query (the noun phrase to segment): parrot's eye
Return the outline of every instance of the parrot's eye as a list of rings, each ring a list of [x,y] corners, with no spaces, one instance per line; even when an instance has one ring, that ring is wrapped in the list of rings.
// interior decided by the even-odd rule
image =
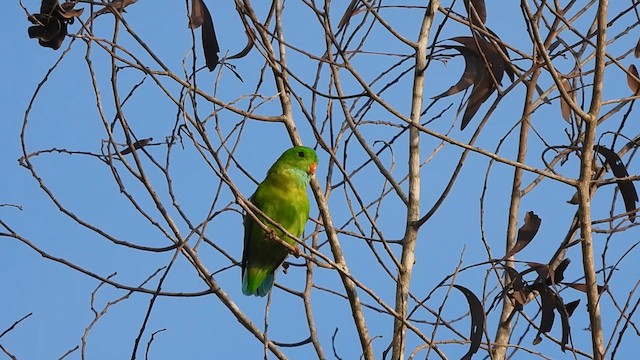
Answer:
[[[298,155],[300,158],[304,158],[305,157],[305,153],[301,151],[300,152],[299,150]]]

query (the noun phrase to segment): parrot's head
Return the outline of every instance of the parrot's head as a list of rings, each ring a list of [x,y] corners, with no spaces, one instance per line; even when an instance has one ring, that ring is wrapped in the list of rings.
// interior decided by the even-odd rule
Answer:
[[[301,146],[296,146],[285,151],[276,162],[273,167],[277,167],[294,168],[305,173],[310,177],[314,175],[316,171],[318,160],[316,152],[312,148]]]

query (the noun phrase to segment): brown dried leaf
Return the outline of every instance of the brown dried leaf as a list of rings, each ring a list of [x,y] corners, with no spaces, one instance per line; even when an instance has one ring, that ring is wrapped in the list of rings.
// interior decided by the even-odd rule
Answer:
[[[564,120],[570,123],[571,121],[571,115],[572,111],[569,103],[565,99],[561,97],[560,99],[561,113]],[[570,96],[575,103],[576,97],[576,93],[567,78],[562,78],[562,84],[564,89]]]
[[[43,0],[41,1],[40,12],[42,14],[53,14],[56,9],[60,6],[58,0]]]
[[[472,357],[478,350],[481,344],[483,331],[484,331],[485,319],[485,313],[481,302],[473,292],[463,286],[457,285],[452,285],[462,292],[465,296],[469,305],[471,317],[471,326],[469,339],[471,343],[468,352],[460,360],[470,360]]]
[[[512,82],[515,80],[516,74],[511,63],[511,60],[507,48],[503,42],[495,41],[502,51],[502,53],[506,56],[507,60],[503,60],[504,66],[504,70],[509,77]],[[490,29],[486,29],[495,39],[499,39],[496,33]],[[546,96],[542,98],[547,102]],[[499,56],[501,54],[496,54]]]
[[[67,33],[67,25],[73,23],[74,19],[82,14],[84,9],[74,10],[75,2],[66,2],[61,6],[57,0],[42,0],[40,8],[40,13],[31,15],[27,19],[35,25],[28,28],[28,34],[30,38],[35,38],[39,40],[39,44],[44,47],[48,47],[57,50],[61,46]]]
[[[561,298],[557,293],[553,293],[555,307],[559,314],[561,318],[562,331],[561,346],[561,350],[564,352],[569,341],[570,331],[569,315],[568,311],[563,302]]]
[[[226,59],[228,60],[233,59],[237,59],[242,58],[249,54],[255,43],[255,36],[253,32],[249,30],[245,31],[247,38],[247,42],[245,46],[242,50],[235,54],[225,58]]]
[[[518,252],[525,248],[531,241],[535,236],[541,224],[541,220],[533,211],[529,211],[526,215],[524,221],[524,225],[518,230],[518,234],[516,243],[507,253],[502,259],[506,259],[514,255]]]
[[[133,150],[134,149],[140,149],[145,146],[149,144],[153,139],[154,138],[147,138],[145,139],[139,140],[133,143],[132,146],[128,147],[121,151],[122,156],[123,155],[130,154]]]
[[[511,282],[505,287],[505,291],[511,300],[512,299],[515,303],[515,310],[521,310],[523,306],[527,303],[529,295],[531,291],[527,285],[524,281],[521,274],[518,271],[511,267],[503,264],[503,268],[509,276]]]
[[[635,58],[639,58],[640,56],[640,37],[636,45],[634,50],[634,54]]]
[[[564,272],[570,263],[570,259],[565,258],[552,272],[549,265],[535,262],[527,262],[527,264],[538,273],[540,279],[542,279],[546,285],[554,285],[561,282],[564,278]]]
[[[476,53],[464,47],[458,46],[443,46],[443,48],[454,49],[461,53],[465,60],[465,69],[461,77],[457,83],[444,92],[432,98],[433,99],[437,99],[455,94],[466,89],[475,83],[478,76],[484,72],[484,66],[482,62],[478,57]]]
[[[30,22],[37,25],[28,28],[28,34],[30,38],[35,38],[39,40],[39,44],[44,47],[48,47],[57,50],[62,44],[67,33],[67,27],[66,22],[62,21],[58,18],[47,14],[34,14],[28,18]]]
[[[204,8],[205,16],[204,21],[202,27],[202,39],[203,49],[205,57],[205,61],[207,68],[212,72],[219,61],[218,53],[219,51],[219,46],[212,19],[210,14],[203,1],[202,5]]]
[[[351,17],[355,15],[356,13],[357,6],[359,2],[359,0],[352,0],[350,4],[349,4],[338,25],[338,30],[342,29],[345,26],[349,23]]]
[[[139,0],[112,0],[112,1],[105,3],[103,8],[93,14],[94,18],[101,15],[109,13],[121,13],[126,12],[126,8],[131,5],[137,2]],[[64,8],[64,3],[63,6]]]
[[[473,88],[469,97],[467,104],[461,123],[461,129],[463,130],[482,105],[491,95],[497,89],[497,85],[501,83],[503,76],[508,65],[500,55],[496,47],[477,34],[473,37],[457,37],[450,39],[463,45],[463,47],[447,45],[440,47],[458,50],[465,57],[465,71],[458,83],[443,93],[435,97],[436,99],[442,97],[451,95],[461,91],[473,84]]]
[[[192,0],[192,4],[190,20],[189,27],[192,29],[196,29],[200,27],[204,23],[205,13],[203,0]]]
[[[205,64],[210,71],[213,71],[219,62],[219,46],[216,35],[211,15],[203,0],[192,0],[192,8],[191,17],[189,25],[190,28],[194,29],[202,26],[201,33],[203,50],[205,58]]]
[[[537,335],[533,342],[533,345],[537,345],[542,341],[541,334],[551,331],[555,319],[555,315],[554,311],[555,307],[555,300],[554,295],[551,290],[547,287],[543,285],[539,284],[540,286],[536,287],[536,289],[539,293],[542,301],[541,311],[542,315]]]
[[[582,292],[587,292],[587,288],[585,283],[562,283],[565,285]],[[606,289],[608,287],[604,286],[597,285],[598,290],[598,294],[602,294]]]
[[[639,94],[640,86],[640,82],[636,79],[640,78],[636,67],[633,63],[628,69],[629,74],[627,74],[627,82],[629,87],[635,96]]]
[[[535,262],[526,262],[527,264],[528,265],[538,273],[539,278],[544,279],[546,279],[545,280],[550,278],[550,273],[548,264],[544,264]]]
[[[531,294],[531,290],[527,287],[525,286],[524,288],[518,291],[514,290],[511,291],[508,295],[514,302],[515,304],[514,309],[518,310],[522,310],[523,306],[528,303],[529,299],[529,295]]]
[[[522,275],[516,270],[512,267],[507,265],[503,265],[502,268],[506,271],[510,278],[511,282],[511,283],[506,286],[506,288],[512,288],[517,291],[522,290],[526,285],[523,280]]]
[[[565,305],[561,297],[548,286],[541,283],[534,284],[534,289],[540,294],[541,300],[541,310],[542,316],[537,335],[533,342],[534,345],[539,344],[542,340],[541,334],[551,332],[555,318],[555,312],[556,310],[560,316],[562,329],[561,350],[564,352],[569,341],[570,331],[570,327],[569,318],[575,309],[579,302],[579,300]]]
[[[629,176],[629,175],[625,166],[617,154],[612,150],[600,145],[595,145],[594,148],[597,152],[604,156],[607,164],[611,169],[616,178],[624,178]],[[636,203],[638,200],[638,195],[632,180],[615,180],[624,202],[626,211],[629,212],[636,209]],[[636,215],[632,211],[629,215],[630,222],[634,222]]]
[[[565,258],[554,270],[552,274],[552,277],[549,278],[547,284],[552,285],[554,285],[560,283],[564,278],[564,272],[567,268],[571,261],[569,258]]]
[[[477,53],[478,61],[483,65],[478,77],[477,77],[461,122],[461,130],[463,130],[482,105],[491,95],[497,89],[497,85],[494,81],[494,77],[499,85],[504,75],[504,71],[506,66],[503,60],[493,45],[478,36],[474,40],[474,37],[460,37],[452,39],[464,45]],[[485,64],[482,54],[486,57],[488,64]],[[479,49],[476,43],[476,40],[480,45]],[[487,70],[491,71],[490,75]]]
[[[484,0],[464,0],[464,4],[468,14],[469,14],[469,18],[472,23],[475,23],[478,18],[482,24],[486,24],[486,19],[487,17],[485,4]],[[470,4],[474,8],[470,10]]]
[[[576,191],[570,200],[567,201],[568,204],[576,205],[579,204],[579,193]]]
[[[61,4],[57,10],[61,17],[67,20],[70,20],[70,23],[72,23],[75,17],[79,17],[83,13],[84,9],[73,9],[76,4],[75,2],[66,2],[62,4]]]
[[[580,302],[580,299],[579,299],[572,302],[565,304],[565,308],[567,313],[569,317],[573,314]]]

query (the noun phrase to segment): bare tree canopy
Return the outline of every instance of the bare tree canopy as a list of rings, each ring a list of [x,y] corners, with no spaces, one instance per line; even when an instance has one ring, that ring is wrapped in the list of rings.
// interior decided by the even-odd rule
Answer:
[[[636,102],[639,96],[640,10],[635,1],[381,1],[283,1],[19,0],[7,3],[5,21],[0,166],[0,354],[9,359],[207,359],[459,359],[627,359],[637,357],[639,294],[637,212],[638,205],[636,149],[640,134]]]

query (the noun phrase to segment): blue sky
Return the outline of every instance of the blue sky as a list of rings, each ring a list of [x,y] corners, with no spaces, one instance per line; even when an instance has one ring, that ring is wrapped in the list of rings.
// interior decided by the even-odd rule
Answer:
[[[27,37],[28,21],[18,2],[8,2],[0,29],[4,35],[1,98],[0,204],[15,204],[22,208],[0,207],[0,219],[44,251],[105,277],[117,272],[113,280],[135,287],[172,260],[173,252],[147,253],[117,246],[60,213],[28,170],[18,165],[22,151],[19,137],[28,103],[38,83],[70,43],[69,37],[58,52],[43,48]],[[56,359],[79,344],[92,319],[91,295],[100,282],[39,255],[23,243],[2,236],[0,246],[0,332],[27,313],[34,313],[0,340],[19,359]],[[262,358],[262,344],[246,331],[214,295],[194,297],[160,297],[155,305],[136,356],[141,359],[152,332],[167,329],[157,334],[150,351],[150,359],[208,359],[221,357]],[[34,158],[33,163],[41,177],[68,211],[119,239],[151,247],[169,246],[170,242],[132,207],[115,183],[109,168],[92,156],[51,153]],[[85,58],[86,46],[78,40],[42,89],[29,116],[26,133],[27,152],[56,148],[99,154],[106,134],[98,113]],[[421,230],[411,290],[421,298],[456,268],[462,251],[464,266],[487,260],[479,224],[480,198],[489,159],[471,153],[450,196],[438,212]],[[171,159],[171,176],[180,207],[195,224],[204,221],[213,203],[216,210],[228,209],[207,223],[207,236],[239,261],[242,253],[242,219],[230,193],[225,187],[214,204],[219,179],[186,138],[183,146],[175,144]],[[190,64],[191,35],[187,27],[186,10],[183,2],[159,5],[143,0],[131,6],[125,16],[130,25],[171,70],[182,75],[184,58]],[[519,225],[526,211],[533,210],[544,220],[535,241],[517,256],[521,260],[546,262],[566,232],[575,208],[566,202],[574,192],[568,186],[546,180],[523,199]],[[88,334],[86,356],[91,359],[129,358],[149,303],[149,295],[135,294],[113,305]],[[155,145],[147,150],[163,162],[166,151],[165,141],[177,121],[176,108],[148,77],[124,110],[138,138],[153,137]],[[234,156],[258,182],[271,164],[291,143],[282,124],[248,121]],[[328,357],[333,359],[332,336],[338,328],[335,349],[344,360],[360,356],[346,301],[324,291],[314,290],[313,306],[320,339]],[[486,196],[484,233],[495,258],[503,255],[512,168],[496,163],[491,170]],[[232,62],[245,82],[241,82],[229,71],[199,72],[198,85],[210,94],[219,80],[216,97],[248,106],[243,95],[254,93],[262,64],[255,49],[250,56]],[[422,210],[426,212],[440,195],[462,151],[450,145],[438,150],[439,141],[425,135],[422,139],[422,159],[436,155],[422,170]],[[269,338],[288,344],[306,339],[308,333],[301,300],[277,288],[273,293],[269,318]],[[346,235],[340,239],[353,274],[391,305],[396,286],[377,264],[367,244]],[[523,88],[520,84],[494,112],[476,145],[491,151],[521,116]],[[307,7],[290,1],[285,9],[288,42],[319,55],[321,34]],[[506,42],[530,53],[518,6],[488,4],[488,25]],[[245,43],[243,29],[230,1],[220,5],[208,0],[223,55],[237,52]],[[253,322],[263,328],[265,299],[241,296],[239,266],[217,273],[216,280]],[[162,287],[167,292],[186,293],[206,290],[205,285],[185,258],[179,256]],[[542,105],[534,117],[534,127],[552,146],[566,143],[559,105]],[[446,64],[434,63],[427,71],[426,96],[435,96],[456,82],[463,69],[462,59],[456,57]],[[382,206],[379,225],[388,240],[402,238],[405,211],[398,200],[391,197]],[[108,122],[115,116],[110,94],[108,57],[93,44],[92,56]],[[390,342],[391,318],[365,309],[377,357]],[[577,347],[589,349],[584,294],[567,290],[565,300],[583,299],[572,320],[573,339]],[[365,204],[377,199],[383,184],[373,166],[352,177]],[[630,292],[637,278],[634,251],[618,268],[631,278],[615,277],[610,286],[618,295]],[[443,133],[449,131],[462,95],[441,100],[427,119],[450,104],[454,107],[428,126]],[[329,200],[335,225],[343,225],[350,217],[345,198],[355,198],[339,186]],[[418,29],[419,17],[407,9],[383,12],[408,37]],[[406,135],[397,141],[393,156],[387,151],[380,157],[388,167],[395,160],[394,175],[400,178],[406,173]],[[622,71],[612,67],[607,73],[606,99],[630,96]],[[385,94],[385,99],[406,114],[410,110],[409,81],[405,79]],[[224,110],[207,124],[211,139],[219,141],[216,133],[229,134],[240,120]],[[313,60],[289,50],[289,66],[311,83],[316,73]],[[123,183],[155,220],[160,216],[138,181],[124,174]],[[389,61],[373,54],[358,56],[353,62],[369,80]],[[230,266],[229,260],[204,243],[197,253],[211,272]],[[609,242],[608,264],[636,242],[637,231],[632,230]],[[487,267],[461,273],[456,282],[480,295]],[[171,206],[163,174],[145,160],[145,168],[161,199]],[[104,285],[94,294],[96,311],[128,292]],[[369,142],[389,140],[398,130],[392,127],[362,126],[361,130]],[[256,184],[233,164],[228,173],[246,198],[254,191]],[[288,288],[303,290],[304,268],[292,267],[286,275],[280,274],[277,280]],[[607,216],[614,187],[608,186],[594,198],[595,218]],[[320,268],[315,274],[316,285],[340,291],[341,285],[336,272]],[[348,169],[355,169],[365,156],[355,139],[344,140],[341,149],[348,148]],[[294,108],[298,129],[306,145],[316,145],[311,128],[298,105]],[[468,311],[463,296],[453,293],[444,310],[450,320]],[[610,51],[618,57],[634,47],[638,30],[634,27]],[[367,43],[365,51],[402,51],[381,32],[379,41]],[[120,74],[122,95],[143,78],[139,73],[124,69]],[[96,19],[96,36],[110,39],[113,23],[110,14]],[[465,131],[460,131],[458,118],[450,137],[467,142],[481,118],[477,115]],[[579,247],[573,247],[568,255],[573,261],[567,273],[571,280],[581,276]],[[534,138],[530,145],[529,165],[542,166],[539,154],[545,146]],[[500,154],[514,159],[518,131],[507,136]],[[534,349],[556,359],[562,352],[547,338]],[[283,349],[290,359],[307,358],[312,352],[311,346]],[[605,302],[605,329],[610,331],[617,314],[608,297]],[[317,179],[326,186],[328,154],[321,152]],[[399,122],[375,106],[365,120]],[[576,157],[556,170],[567,176],[578,176]],[[468,34],[464,26],[446,26],[441,39]],[[256,111],[261,114],[278,115],[278,102],[270,99]],[[452,359],[466,353],[466,347],[454,344],[442,347]],[[318,99],[313,118],[320,123],[326,114],[326,101]],[[427,304],[437,310],[446,291],[441,288]],[[138,55],[144,52],[125,33],[121,41]],[[274,96],[271,76],[267,70],[262,94]],[[185,235],[189,231],[174,207],[168,209]],[[555,64],[561,72],[569,72],[574,62],[570,58]],[[199,116],[209,116],[213,107],[200,99]],[[630,16],[611,31],[616,34],[636,21]],[[489,318],[489,335],[493,337],[497,320],[495,310]],[[39,7],[39,1],[25,0],[24,5],[34,13]],[[177,97],[181,88],[166,80],[167,90]],[[337,22],[344,8],[336,2],[331,6]],[[311,109],[309,93],[299,89],[307,109]],[[530,330],[522,344],[529,347],[536,333]],[[605,124],[599,134],[616,128],[622,113],[614,124]],[[408,353],[421,342],[409,336]],[[637,61],[628,55],[620,60],[625,67]],[[450,339],[452,335],[440,329],[436,339]],[[628,133],[635,137],[638,122],[629,124]],[[597,250],[603,250],[606,237],[598,237]],[[345,80],[345,89],[357,92],[358,87]],[[525,308],[531,318],[536,314],[535,304]],[[630,355],[632,346],[625,346],[618,356]],[[552,84],[547,76],[540,81],[544,89]],[[203,60],[199,42],[196,47],[199,65]],[[367,295],[361,294],[363,303],[376,304]],[[310,216],[317,219],[318,209],[313,203]],[[466,323],[457,327],[464,335],[469,331]],[[76,22],[68,28],[72,34],[80,28]],[[119,142],[125,142],[121,131],[114,132]],[[559,321],[551,334],[560,337]],[[526,173],[525,185],[536,177]],[[80,349],[68,357],[80,359]],[[625,4],[611,5],[613,13]],[[484,115],[489,106],[485,103],[479,114]],[[624,209],[618,197],[616,211]],[[423,312],[417,318],[433,320]],[[603,145],[612,143],[605,133]],[[325,79],[318,88],[327,91]],[[261,3],[255,10],[264,15]],[[636,173],[633,161],[628,172]],[[489,304],[496,292],[486,296]],[[420,328],[431,335],[430,326]],[[352,223],[345,230],[357,231]],[[330,255],[327,245],[320,250]],[[157,277],[148,287],[157,286]]]

